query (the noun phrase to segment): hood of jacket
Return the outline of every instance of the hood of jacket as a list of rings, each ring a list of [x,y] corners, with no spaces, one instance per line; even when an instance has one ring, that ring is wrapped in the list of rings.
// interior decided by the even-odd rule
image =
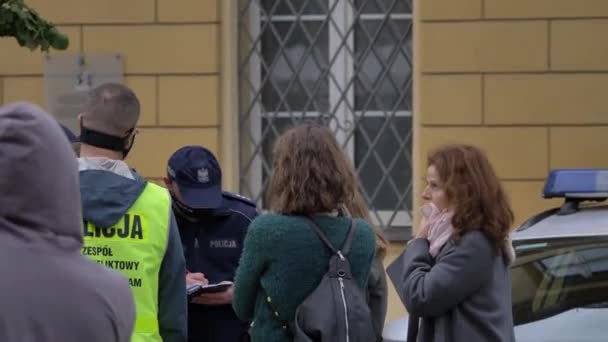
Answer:
[[[78,158],[78,165],[80,173],[80,192],[82,199],[82,210],[84,220],[88,221],[101,228],[107,228],[112,226],[120,220],[139,197],[148,182],[130,168],[123,161],[104,158]]]
[[[77,162],[72,148],[65,135],[56,120],[37,106],[27,103],[16,103],[0,106],[0,235],[0,243],[33,243],[69,249],[79,249],[82,244],[82,225]]]

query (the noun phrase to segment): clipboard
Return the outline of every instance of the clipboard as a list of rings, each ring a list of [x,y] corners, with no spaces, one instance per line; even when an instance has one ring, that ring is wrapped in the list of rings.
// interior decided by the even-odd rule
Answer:
[[[219,283],[206,285],[194,284],[187,287],[187,294],[189,299],[193,298],[205,293],[215,293],[222,292],[228,289],[233,283],[229,281],[224,281]]]

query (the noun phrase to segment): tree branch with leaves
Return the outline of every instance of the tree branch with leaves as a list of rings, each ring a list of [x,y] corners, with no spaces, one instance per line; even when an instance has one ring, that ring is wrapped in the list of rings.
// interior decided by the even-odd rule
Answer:
[[[0,38],[5,37],[14,37],[21,46],[34,50],[40,48],[41,51],[49,51],[50,49],[63,50],[67,49],[69,42],[68,37],[57,30],[55,26],[38,15],[36,11],[25,4],[23,0],[0,0]]]

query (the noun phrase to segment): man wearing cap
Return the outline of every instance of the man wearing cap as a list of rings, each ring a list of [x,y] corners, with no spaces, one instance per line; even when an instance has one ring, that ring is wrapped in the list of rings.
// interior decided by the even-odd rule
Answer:
[[[243,247],[243,243],[249,224],[257,214],[255,203],[240,195],[221,191],[221,170],[218,162],[213,154],[202,146],[186,146],[173,153],[168,163],[167,177],[165,182],[173,197],[173,205],[185,253],[188,272],[186,276],[188,283],[206,283],[213,284],[225,281],[233,281]],[[212,341],[232,342],[243,341],[247,336],[248,325],[237,318],[232,308],[232,287],[223,292],[211,294],[203,294],[193,299],[189,305],[189,341],[195,342]]]
[[[166,189],[146,181],[126,164],[124,160],[134,144],[140,107],[137,97],[129,88],[119,84],[104,84],[92,90],[84,112],[79,117],[81,127],[79,169],[84,225],[83,225],[85,245],[81,252],[102,265],[120,271],[128,279],[136,303],[136,320],[132,341],[165,341],[187,341],[187,310],[184,256],[171,204],[171,197]]]

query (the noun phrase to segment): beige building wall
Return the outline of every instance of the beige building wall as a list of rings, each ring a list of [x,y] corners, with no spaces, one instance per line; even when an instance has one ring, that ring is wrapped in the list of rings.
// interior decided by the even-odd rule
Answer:
[[[419,178],[423,175],[426,153],[432,148],[444,143],[461,142],[474,144],[486,150],[511,198],[518,224],[540,210],[560,203],[541,199],[543,181],[551,168],[608,167],[608,95],[608,44],[608,1],[598,0],[419,0],[417,4],[417,38],[415,42],[416,66],[415,98],[418,129],[415,145],[416,156],[415,167]]]
[[[467,143],[477,145],[486,151],[510,196],[518,224],[543,209],[559,205],[561,201],[541,199],[541,193],[545,178],[551,168],[608,167],[608,35],[608,0],[415,0],[414,27],[414,114],[415,122],[414,143],[415,195],[421,192],[427,152],[433,148],[445,143]],[[390,284],[390,294],[388,319],[394,319],[405,312]],[[402,251],[403,246],[392,245],[387,264]]]
[[[165,175],[166,162],[171,153],[180,146],[188,144],[201,144],[218,153],[221,138],[220,57],[220,0],[102,0],[28,0],[27,3],[33,7],[43,16],[54,23],[70,38],[69,52],[89,54],[105,52],[120,53],[124,58],[125,81],[139,96],[142,106],[141,130],[128,162],[146,177],[158,180]],[[0,103],[24,100],[45,106],[45,95],[43,54],[20,47],[14,39],[0,39]]]

